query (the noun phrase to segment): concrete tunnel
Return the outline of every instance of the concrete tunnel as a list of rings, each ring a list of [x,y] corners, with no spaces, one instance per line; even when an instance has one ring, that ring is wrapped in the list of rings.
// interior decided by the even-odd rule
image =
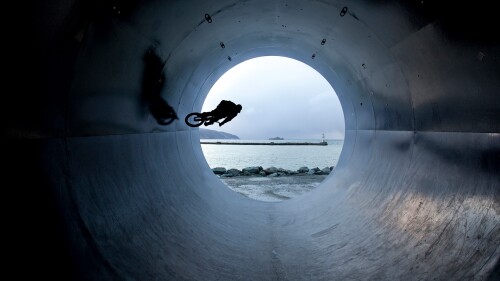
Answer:
[[[498,280],[500,249],[500,54],[499,22],[492,5],[483,0],[461,4],[450,1],[281,0],[161,1],[74,1],[25,2],[18,22],[28,22],[25,32],[11,31],[16,43],[31,47],[28,54],[17,57],[13,70],[23,91],[4,94],[4,160],[8,165],[4,188],[14,191],[8,210],[9,236],[15,247],[7,252],[19,278],[33,276],[61,280]],[[243,197],[227,188],[211,171],[200,147],[198,129],[187,127],[182,118],[190,112],[199,111],[210,88],[224,72],[247,59],[271,55],[289,57],[308,64],[323,75],[335,90],[343,107],[346,128],[344,147],[336,168],[318,188],[302,196],[278,203],[261,202]],[[176,111],[180,119],[167,126],[159,125],[142,100],[143,55],[150,48],[154,48],[165,62],[163,71],[166,79],[161,95]]]

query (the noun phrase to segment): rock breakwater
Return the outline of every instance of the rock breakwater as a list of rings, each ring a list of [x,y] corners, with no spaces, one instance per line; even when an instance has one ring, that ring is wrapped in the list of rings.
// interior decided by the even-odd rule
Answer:
[[[269,177],[296,176],[305,175],[328,175],[334,168],[334,166],[326,167],[322,169],[317,167],[311,168],[305,167],[301,167],[297,170],[292,170],[274,167],[270,167],[265,169],[261,166],[250,166],[252,167],[247,167],[240,170],[233,168],[227,169],[224,167],[218,167],[212,168],[213,173],[222,177],[254,176]]]

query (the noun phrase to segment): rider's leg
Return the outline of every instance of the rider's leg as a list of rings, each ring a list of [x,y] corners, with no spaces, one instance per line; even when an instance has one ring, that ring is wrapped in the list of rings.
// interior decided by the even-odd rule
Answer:
[[[204,121],[204,123],[203,123],[205,126],[210,125],[209,122],[210,121],[209,116],[210,116],[209,114],[211,113],[207,112],[202,112],[201,115],[201,117]]]
[[[217,114],[216,110],[214,110],[210,112],[203,113],[206,120],[204,123],[205,126],[211,125],[217,121],[218,121]]]
[[[208,120],[207,118],[207,122],[206,120],[204,124],[206,126],[211,125],[217,121],[217,120],[213,118],[209,118]]]

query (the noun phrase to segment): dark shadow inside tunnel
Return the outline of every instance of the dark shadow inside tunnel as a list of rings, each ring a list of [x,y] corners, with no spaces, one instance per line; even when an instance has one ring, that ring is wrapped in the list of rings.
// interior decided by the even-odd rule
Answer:
[[[154,48],[149,48],[145,53],[143,58],[144,64],[144,69],[142,83],[142,92],[141,96],[143,104],[148,108],[153,116],[160,125],[168,125],[178,119],[176,112],[161,95],[166,80],[164,72],[164,67],[165,63]]]

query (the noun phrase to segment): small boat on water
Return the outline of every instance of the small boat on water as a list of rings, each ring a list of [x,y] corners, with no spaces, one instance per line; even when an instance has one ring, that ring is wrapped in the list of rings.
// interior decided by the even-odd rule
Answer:
[[[324,133],[322,136],[322,140],[319,142],[296,142],[292,141],[282,142],[272,142],[274,141],[269,142],[239,141],[225,141],[223,142],[219,141],[213,142],[215,141],[200,141],[200,144],[210,144],[231,145],[277,145],[281,146],[286,145],[315,145],[324,146],[328,145],[328,143],[325,138]],[[273,138],[269,138],[269,140],[283,140],[285,139],[280,137],[277,137]]]

